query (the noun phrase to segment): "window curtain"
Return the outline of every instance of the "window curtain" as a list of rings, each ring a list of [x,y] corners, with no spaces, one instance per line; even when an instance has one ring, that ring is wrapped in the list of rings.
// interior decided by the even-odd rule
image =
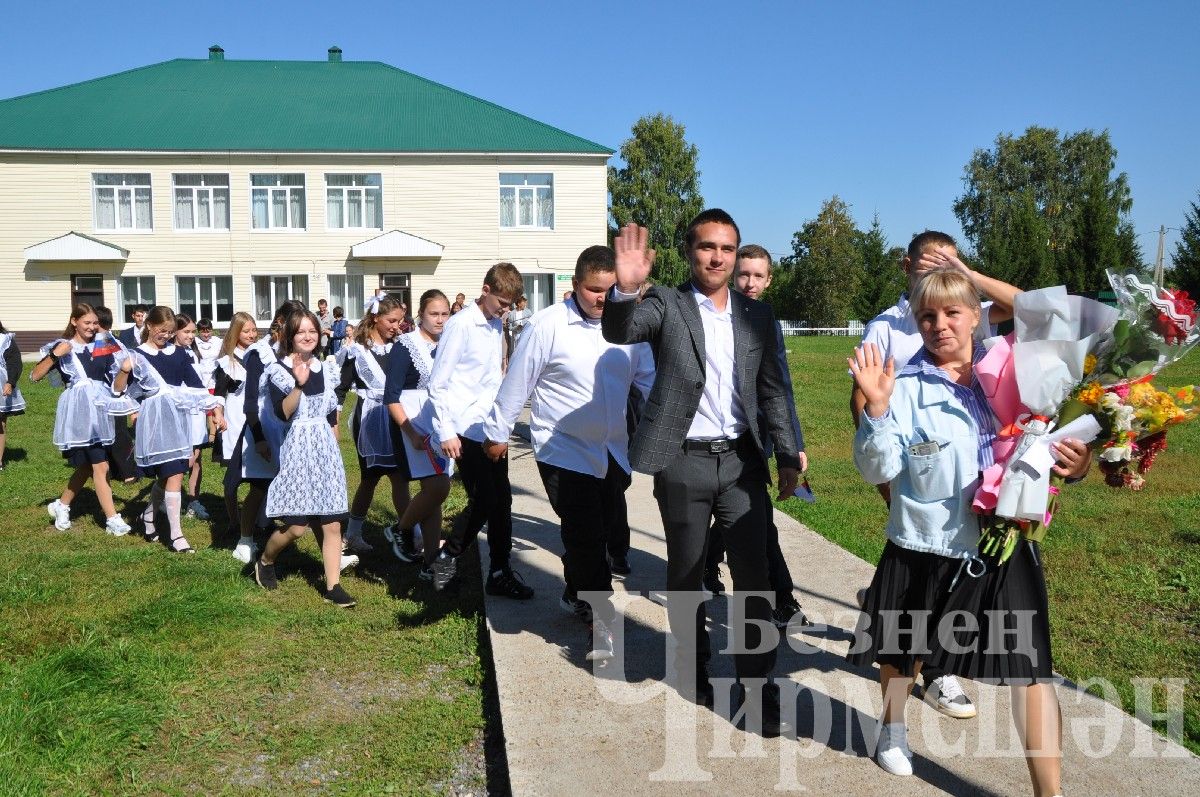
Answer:
[[[253,227],[257,229],[263,229],[269,227],[268,208],[268,191],[260,189],[255,189],[252,193],[252,215]]]
[[[193,194],[191,189],[187,188],[175,189],[175,227],[178,229],[193,229]]]

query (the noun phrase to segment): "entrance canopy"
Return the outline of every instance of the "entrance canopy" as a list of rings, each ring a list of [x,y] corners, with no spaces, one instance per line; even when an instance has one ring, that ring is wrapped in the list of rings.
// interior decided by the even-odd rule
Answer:
[[[26,261],[127,261],[130,251],[114,244],[72,231],[63,235],[25,248],[24,253]]]
[[[436,259],[441,257],[445,248],[440,244],[399,230],[394,230],[352,246],[350,255],[355,259],[364,260],[387,259]]]

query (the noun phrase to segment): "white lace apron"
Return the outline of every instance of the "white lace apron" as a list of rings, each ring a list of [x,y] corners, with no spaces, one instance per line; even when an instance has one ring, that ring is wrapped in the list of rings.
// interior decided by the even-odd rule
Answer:
[[[386,377],[381,364],[374,354],[361,344],[356,343],[338,354],[340,359],[353,357],[357,376],[364,386],[354,389],[360,403],[358,433],[355,439],[357,450],[367,467],[394,468],[398,465],[392,435],[391,420],[383,401]],[[353,416],[347,419],[347,427],[353,435]],[[389,346],[384,351],[391,351]]]
[[[443,456],[440,451],[434,448],[431,439],[433,428],[433,407],[428,395],[428,386],[432,370],[435,344],[427,341],[418,330],[399,337],[397,343],[406,349],[419,376],[418,387],[405,390],[400,393],[400,403],[412,426],[424,437],[424,446],[416,448],[406,434],[402,437],[411,477],[415,480],[439,474],[453,475],[453,461]]]
[[[27,408],[18,384],[13,383],[13,393],[9,396],[0,395],[0,415],[11,414],[22,412]],[[4,355],[11,345],[14,333],[0,333],[0,388],[10,380],[4,361]]]
[[[224,356],[215,361],[229,378],[240,383],[237,389],[230,392],[226,398],[225,408],[226,430],[221,433],[221,457],[226,463],[230,462],[238,446],[240,437],[245,424],[244,399],[246,371],[242,364],[230,356]],[[239,349],[234,351],[237,357],[244,357],[245,352]]]
[[[258,380],[258,396],[257,411],[261,432],[271,451],[271,459],[264,459],[255,448],[256,442],[250,426],[244,422],[241,444],[242,477],[250,479],[273,479],[278,471],[278,455],[285,431],[282,421],[276,417],[269,405],[266,384],[266,369],[276,362],[275,351],[267,338],[261,338],[249,348],[243,358],[243,363],[252,351],[257,351],[264,368]]]
[[[138,416],[134,452],[135,461],[139,467],[151,467],[190,458],[193,447],[193,417],[198,414],[202,419],[206,411],[224,404],[224,400],[209,393],[205,388],[169,385],[140,351],[134,348],[128,355],[134,359],[130,377],[144,393]]]
[[[56,447],[62,451],[96,445],[109,446],[114,442],[115,427],[112,415],[137,411],[137,404],[125,397],[114,397],[109,383],[89,378],[78,354],[86,349],[86,345],[71,342],[71,351],[58,359],[59,367],[67,379],[67,384],[57,403],[54,429],[52,439]],[[58,339],[43,346],[39,353],[44,358],[65,339]]]
[[[322,368],[320,362],[314,361],[313,373],[324,373],[325,391],[316,396],[303,395],[291,420],[282,424],[285,433],[278,455],[279,470],[268,489],[265,510],[267,517],[344,515],[348,510],[346,475],[338,444],[328,423],[327,415],[337,409],[337,399],[334,393],[338,378],[333,368]],[[287,394],[295,387],[295,379],[281,363],[275,362],[264,371],[264,378]],[[266,413],[275,414],[268,400]]]

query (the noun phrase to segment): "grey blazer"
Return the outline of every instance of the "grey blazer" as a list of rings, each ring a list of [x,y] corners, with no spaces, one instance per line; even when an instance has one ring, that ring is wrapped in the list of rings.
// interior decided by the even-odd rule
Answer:
[[[676,288],[655,286],[639,301],[605,301],[602,318],[602,332],[607,341],[618,344],[649,342],[654,353],[656,377],[629,448],[629,459],[633,469],[650,474],[657,473],[679,455],[705,386],[705,345],[703,325],[690,281]],[[749,430],[766,464],[764,432],[773,442],[777,462],[784,467],[798,467],[797,445],[790,420],[788,391],[776,355],[776,325],[770,306],[730,290],[736,368],[741,396]]]

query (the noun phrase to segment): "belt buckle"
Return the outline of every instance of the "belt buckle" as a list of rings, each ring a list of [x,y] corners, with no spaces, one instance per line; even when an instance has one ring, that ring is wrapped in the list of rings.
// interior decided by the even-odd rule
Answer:
[[[730,450],[730,441],[727,439],[717,439],[708,441],[708,450],[710,454],[717,454],[724,453]]]

